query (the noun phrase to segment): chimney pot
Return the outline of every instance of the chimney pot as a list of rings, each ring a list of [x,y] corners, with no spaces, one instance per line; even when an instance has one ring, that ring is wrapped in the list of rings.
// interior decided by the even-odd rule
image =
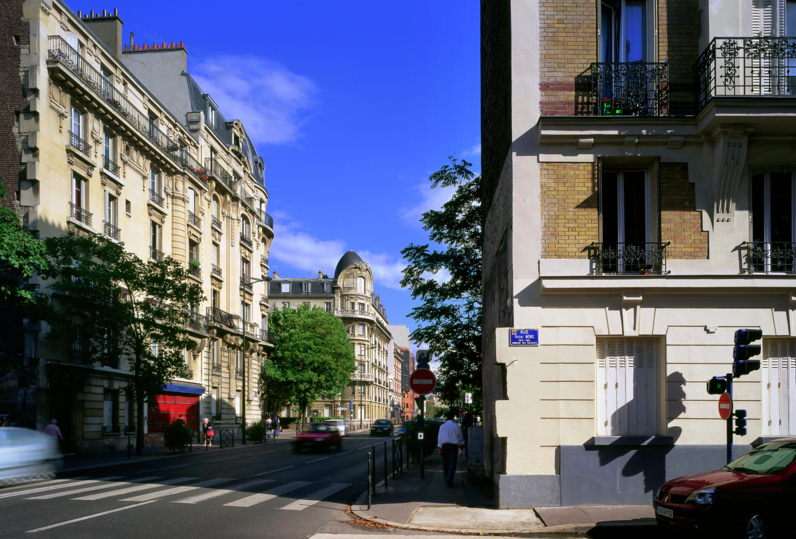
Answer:
[[[118,8],[114,8],[113,13],[113,15],[118,17]]]
[[[82,11],[79,10],[78,12],[78,16],[79,18],[83,18]]]
[[[184,48],[184,41],[180,41],[180,48]]]
[[[90,16],[91,18],[95,17],[95,14],[94,10],[90,10]]]
[[[164,48],[166,48],[166,44],[164,41],[162,44],[162,48],[166,49]]]
[[[102,16],[105,17],[107,16],[107,10],[103,10],[102,12]]]
[[[175,42],[172,41],[171,44],[171,48],[175,48]]]
[[[133,49],[134,43],[134,33],[132,32],[130,32],[130,48]]]

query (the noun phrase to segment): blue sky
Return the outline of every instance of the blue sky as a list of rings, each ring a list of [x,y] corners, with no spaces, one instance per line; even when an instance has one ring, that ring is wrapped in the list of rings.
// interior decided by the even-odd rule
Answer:
[[[389,322],[415,327],[408,315],[413,305],[408,290],[400,290],[401,250],[411,243],[424,243],[428,240],[418,221],[421,212],[442,204],[450,194],[429,189],[428,176],[447,162],[451,153],[474,164],[473,170],[480,171],[479,1],[475,0],[391,1],[237,1],[231,2],[118,0],[109,7],[83,0],[67,2],[73,12],[117,8],[124,23],[124,43],[134,31],[136,44],[184,41],[188,54],[188,68],[229,119],[241,118],[266,163],[265,183],[270,196],[268,210],[275,218],[275,237],[270,256],[271,268],[283,276],[316,276],[319,269],[331,274],[339,257],[350,248],[356,251],[373,267],[376,289],[388,311]]]

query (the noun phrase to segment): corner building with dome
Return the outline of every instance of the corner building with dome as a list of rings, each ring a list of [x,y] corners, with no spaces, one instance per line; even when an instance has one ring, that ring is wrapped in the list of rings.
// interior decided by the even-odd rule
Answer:
[[[375,293],[372,270],[354,250],[348,250],[337,263],[333,278],[319,271],[317,278],[282,278],[275,271],[273,279],[269,284],[269,295],[274,309],[297,308],[302,305],[320,307],[342,319],[349,337],[354,347],[357,368],[351,375],[350,384],[337,398],[315,401],[305,413],[313,417],[341,417],[347,420],[353,416],[355,423],[360,420],[369,424],[372,420],[392,417],[400,411],[400,394],[396,395],[390,382],[393,376],[393,337],[388,327],[386,309],[381,303],[380,296]]]

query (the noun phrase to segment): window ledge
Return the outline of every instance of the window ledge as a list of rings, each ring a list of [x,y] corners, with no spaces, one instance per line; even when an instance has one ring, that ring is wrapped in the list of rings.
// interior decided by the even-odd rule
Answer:
[[[602,436],[598,437],[594,437],[584,445],[601,446],[674,446],[674,439],[670,436]]]
[[[125,188],[125,184],[118,175],[113,173],[106,168],[102,167],[100,173],[110,179],[120,186]]]

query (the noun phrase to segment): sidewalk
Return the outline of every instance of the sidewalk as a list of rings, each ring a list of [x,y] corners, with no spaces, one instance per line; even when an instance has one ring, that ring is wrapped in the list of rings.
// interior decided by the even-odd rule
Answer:
[[[193,443],[190,450],[173,453],[163,446],[153,447],[144,447],[143,456],[136,456],[134,448],[129,459],[127,450],[104,451],[87,453],[67,454],[63,456],[63,465],[59,472],[69,472],[137,462],[150,462],[154,460],[167,459],[182,456],[195,455],[240,449],[262,444],[253,444],[249,442],[244,446],[239,439],[235,439],[235,445],[223,448],[216,444],[207,449],[202,444]],[[269,438],[266,444],[282,444],[289,443],[295,438],[295,430],[283,431],[275,442]],[[127,445],[125,436],[123,445]]]
[[[494,505],[491,485],[472,485],[467,482],[466,459],[459,457],[453,489],[447,488],[443,477],[441,459],[436,453],[425,461],[425,478],[420,480],[420,463],[411,463],[409,468],[404,467],[404,475],[395,480],[390,475],[384,490],[383,469],[378,467],[378,492],[372,499],[371,510],[367,509],[367,493],[363,493],[351,508],[353,515],[374,522],[408,529],[460,533],[534,533],[585,534],[596,527],[656,525],[652,506],[602,506],[499,510]]]

